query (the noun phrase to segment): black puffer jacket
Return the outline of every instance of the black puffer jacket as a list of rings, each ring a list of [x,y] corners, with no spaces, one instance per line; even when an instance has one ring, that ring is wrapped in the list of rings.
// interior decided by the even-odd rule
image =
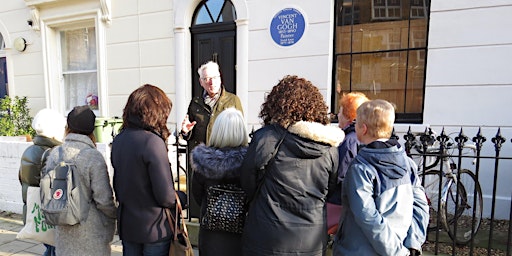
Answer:
[[[61,144],[62,143],[54,139],[38,135],[33,137],[33,145],[29,146],[22,154],[20,167],[19,174],[19,178],[22,188],[22,199],[24,204],[23,209],[23,221],[25,221],[26,215],[26,209],[27,191],[29,186],[39,187],[40,177],[41,168],[43,167],[41,162],[43,153],[45,152],[45,150]],[[45,153],[48,157],[49,152]]]
[[[250,198],[254,197],[248,213],[243,235],[243,245],[244,255],[325,255],[327,238],[326,215],[325,203],[328,191],[333,190],[336,184],[338,163],[338,151],[336,147],[342,142],[344,135],[339,128],[332,126],[325,126],[318,123],[304,122],[298,122],[290,127],[287,132],[283,127],[275,125],[266,126],[256,131],[249,146],[247,154],[242,166],[241,183]],[[267,166],[266,173],[260,191],[255,195],[258,182],[263,175],[259,170],[269,158],[284,133],[287,134],[277,154],[274,162]]]
[[[240,167],[247,151],[247,147],[231,148],[225,148],[221,149],[210,147],[201,144],[192,151],[192,167],[194,171],[192,182],[192,191],[195,201],[200,202],[201,208],[200,218],[202,218],[206,210],[206,192],[208,187],[219,184],[235,184],[240,186]],[[201,228],[199,234],[199,253],[203,256],[213,255],[234,256],[238,256],[242,255],[241,244],[241,235],[233,233],[212,231]]]

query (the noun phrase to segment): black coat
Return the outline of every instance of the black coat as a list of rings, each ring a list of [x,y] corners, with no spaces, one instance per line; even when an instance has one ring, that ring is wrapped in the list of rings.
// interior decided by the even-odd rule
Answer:
[[[208,187],[219,184],[233,184],[240,185],[240,167],[248,148],[243,147],[237,148],[230,148],[218,149],[201,144],[192,151],[192,167],[194,171],[192,182],[192,192],[195,200],[201,204],[200,219],[204,216],[206,209],[206,192]],[[241,238],[241,234],[230,233],[219,231],[212,231],[200,228],[199,237],[199,252],[201,256],[206,256],[210,255],[215,256],[221,255],[224,256],[242,256]]]
[[[163,208],[174,208],[176,200],[171,170],[168,156],[167,145],[161,137],[149,131],[133,128],[126,128],[114,138],[112,146],[111,161],[114,168],[114,177],[113,181],[116,198],[119,203],[117,215],[118,221],[118,231],[121,240],[138,243],[151,243],[170,238],[172,234]]]
[[[337,127],[308,122],[298,122],[290,127],[287,132],[283,127],[275,125],[265,126],[255,132],[248,149],[247,154],[242,166],[241,181],[242,187],[253,200],[249,210],[243,233],[243,245],[244,255],[325,255],[327,242],[326,208],[325,204],[328,191],[335,189],[337,176],[338,160],[338,152],[337,147],[344,137],[343,132]],[[287,134],[276,156],[275,161],[267,166],[265,177],[259,170],[269,158],[284,133]],[[256,193],[257,186],[263,175],[263,181],[260,191]]]
[[[46,149],[52,148],[62,143],[54,139],[39,135],[36,135],[33,139],[33,145],[29,146],[22,154],[20,167],[19,174],[19,179],[22,187],[23,213],[23,220],[25,224],[27,201],[27,192],[29,186],[39,187],[40,178],[40,174],[43,164],[41,161],[42,156]],[[49,152],[46,153],[49,155]]]

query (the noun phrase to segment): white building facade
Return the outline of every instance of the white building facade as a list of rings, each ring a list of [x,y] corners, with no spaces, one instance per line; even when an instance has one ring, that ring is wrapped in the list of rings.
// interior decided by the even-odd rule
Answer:
[[[337,93],[361,90],[373,98],[383,97],[388,99],[401,98],[395,102],[403,115],[394,127],[400,136],[410,127],[417,131],[430,127],[439,132],[444,128],[450,133],[464,127],[464,133],[471,138],[480,129],[489,142],[499,130],[507,140],[503,145],[502,154],[512,156],[512,99],[512,34],[508,32],[512,26],[512,2],[508,0],[471,1],[463,0],[365,0],[369,4],[356,7],[351,1],[331,0],[312,1],[308,0],[230,0],[6,0],[0,6],[0,83],[0,90],[11,96],[27,96],[33,114],[43,107],[54,108],[65,114],[75,105],[89,104],[99,117],[120,116],[129,94],[139,86],[148,83],[158,86],[166,92],[174,104],[169,121],[171,129],[181,122],[198,85],[196,71],[198,64],[209,59],[220,60],[224,84],[239,96],[244,107],[248,129],[260,127],[258,116],[265,94],[285,75],[297,75],[309,79],[320,89],[333,113],[337,113]],[[512,180],[511,172],[500,171],[497,187],[499,217],[508,218],[512,189],[507,183]],[[493,167],[490,163],[488,172],[480,175],[485,198],[492,197]],[[420,22],[419,44],[415,45],[411,28],[416,21]],[[384,96],[383,92],[397,84],[399,92]],[[484,152],[494,155],[493,145],[487,145]],[[359,35],[363,47],[358,50],[355,44]],[[408,19],[399,18],[404,13],[409,14]],[[352,46],[346,49],[347,37]],[[386,27],[393,22],[403,24]],[[366,60],[371,67],[364,69]],[[490,207],[489,200],[485,201],[486,208]],[[410,28],[404,30],[403,23]]]

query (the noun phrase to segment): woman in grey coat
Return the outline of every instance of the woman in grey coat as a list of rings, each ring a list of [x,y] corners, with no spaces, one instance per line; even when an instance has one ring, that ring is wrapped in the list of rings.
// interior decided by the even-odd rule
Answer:
[[[55,246],[57,255],[111,255],[111,250],[110,243],[113,239],[115,228],[116,207],[114,203],[112,190],[105,160],[100,152],[96,149],[95,140],[93,133],[95,121],[95,115],[88,106],[75,107],[68,115],[67,120],[66,136],[62,145],[54,148],[47,160],[47,164],[44,168],[45,172],[52,169],[61,161],[71,162],[75,163],[80,174],[81,189],[92,196],[86,220],[73,226],[61,225],[56,226]]]

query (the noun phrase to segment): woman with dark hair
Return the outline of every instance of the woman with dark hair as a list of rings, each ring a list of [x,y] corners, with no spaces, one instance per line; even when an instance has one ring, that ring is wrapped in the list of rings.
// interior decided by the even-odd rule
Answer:
[[[114,168],[114,189],[118,203],[118,230],[123,247],[123,255],[168,255],[172,236],[168,221],[165,214],[165,208],[174,208],[176,200],[175,193],[168,155],[167,140],[170,134],[166,124],[169,115],[172,108],[172,102],[161,89],[152,85],[146,84],[131,92],[123,112],[123,123],[120,133],[114,138],[112,146],[111,161]]]
[[[80,208],[81,215],[85,217],[77,225],[56,225],[55,240],[56,255],[110,255],[111,251],[110,243],[113,239],[115,228],[116,209],[106,163],[104,157],[96,148],[94,130],[96,116],[88,105],[75,107],[68,114],[64,141],[62,145],[53,148],[42,171],[42,177],[50,170],[54,169],[59,163],[63,161],[75,164],[79,173],[80,186],[83,194],[90,195],[90,202],[85,209],[83,204]]]
[[[260,113],[264,126],[254,133],[241,169],[241,184],[251,201],[243,234],[243,245],[244,255],[325,255],[327,243],[326,209],[325,204],[328,192],[335,189],[338,164],[338,152],[336,147],[344,140],[344,134],[339,128],[329,125],[328,108],[319,90],[308,80],[294,76],[286,76],[274,87],[264,102]]]

